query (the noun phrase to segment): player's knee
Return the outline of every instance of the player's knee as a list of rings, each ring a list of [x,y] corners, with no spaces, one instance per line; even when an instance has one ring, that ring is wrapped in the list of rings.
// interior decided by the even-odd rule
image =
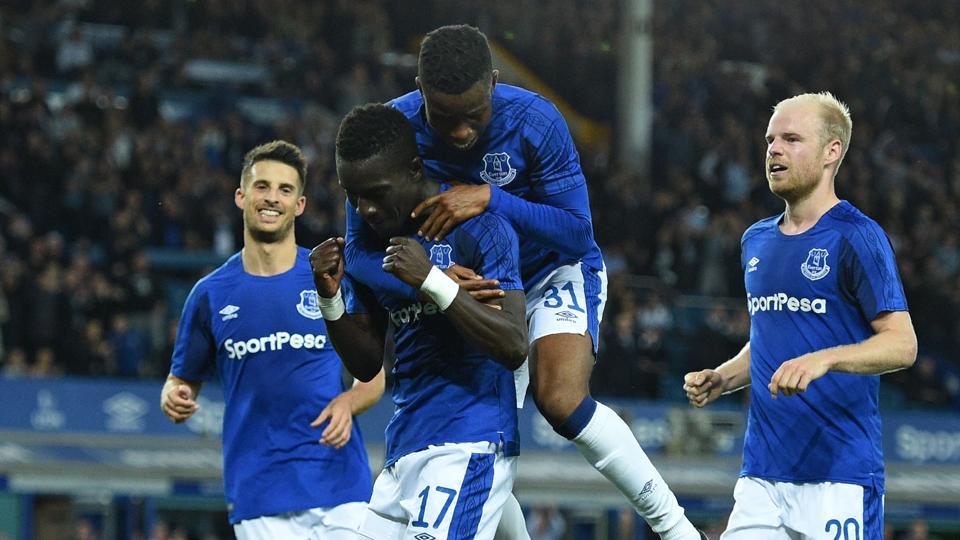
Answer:
[[[549,423],[555,427],[565,422],[587,396],[586,389],[577,389],[555,386],[540,385],[533,390],[534,400],[540,412]]]

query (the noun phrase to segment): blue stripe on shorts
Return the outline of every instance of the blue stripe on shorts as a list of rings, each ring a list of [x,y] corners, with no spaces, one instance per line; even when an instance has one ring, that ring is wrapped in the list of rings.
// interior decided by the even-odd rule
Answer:
[[[882,492],[877,486],[875,481],[874,486],[863,486],[863,540],[882,540],[884,532],[883,517],[883,507]]]
[[[474,453],[469,461],[452,519],[449,531],[448,540],[473,540],[477,532],[481,519],[484,506],[489,496],[492,487],[496,455],[489,453]]]
[[[591,269],[581,263],[580,267],[583,277],[584,294],[586,298],[588,323],[588,332],[592,338],[594,355],[597,355],[600,336],[599,331],[599,326],[602,315],[602,305],[606,295],[599,272]]]

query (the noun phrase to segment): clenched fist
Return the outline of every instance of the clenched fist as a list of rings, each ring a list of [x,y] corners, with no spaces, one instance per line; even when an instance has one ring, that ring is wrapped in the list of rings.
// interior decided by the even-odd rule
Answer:
[[[386,255],[383,260],[383,270],[391,273],[404,282],[413,287],[419,289],[433,266],[426,252],[417,240],[409,237],[392,237],[386,251]]]
[[[312,249],[309,258],[318,295],[327,298],[331,298],[335,296],[340,286],[340,282],[344,273],[344,258],[343,254],[345,242],[342,236],[328,239]]]

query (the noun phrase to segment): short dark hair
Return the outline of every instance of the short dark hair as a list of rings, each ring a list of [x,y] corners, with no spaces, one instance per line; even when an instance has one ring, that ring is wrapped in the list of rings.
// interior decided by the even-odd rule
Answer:
[[[307,165],[306,160],[300,148],[293,144],[282,140],[276,140],[260,145],[250,150],[244,157],[241,175],[241,186],[248,175],[253,165],[259,161],[270,160],[287,164],[296,170],[300,179],[300,193],[304,191],[307,172]]]
[[[438,28],[428,33],[421,44],[418,63],[418,73],[421,83],[442,93],[455,95],[463,93],[492,71],[491,51],[486,37],[478,28],[468,25],[451,25]]]
[[[336,154],[338,159],[349,162],[361,161],[382,153],[406,146],[409,151],[416,154],[416,141],[413,128],[404,114],[395,108],[379,103],[367,103],[353,108],[342,120],[336,137]]]

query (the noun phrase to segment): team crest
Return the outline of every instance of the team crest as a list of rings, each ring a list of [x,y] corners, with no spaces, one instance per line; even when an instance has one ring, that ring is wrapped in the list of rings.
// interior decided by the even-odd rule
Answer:
[[[319,305],[317,290],[304,290],[300,292],[300,300],[296,307],[298,312],[305,317],[314,320],[321,318],[322,316]]]
[[[513,181],[518,171],[510,166],[510,156],[504,152],[499,153],[489,153],[484,155],[483,160],[484,167],[480,174],[480,176],[483,181],[496,186],[503,186]]]
[[[829,254],[826,249],[816,248],[811,249],[806,260],[801,266],[801,272],[807,278],[813,281],[819,280],[826,276],[830,271],[830,267],[827,263],[827,258]]]
[[[430,261],[436,266],[441,269],[445,269],[451,266],[453,263],[451,256],[452,252],[452,247],[448,244],[445,243],[441,244],[437,244],[430,247]]]

